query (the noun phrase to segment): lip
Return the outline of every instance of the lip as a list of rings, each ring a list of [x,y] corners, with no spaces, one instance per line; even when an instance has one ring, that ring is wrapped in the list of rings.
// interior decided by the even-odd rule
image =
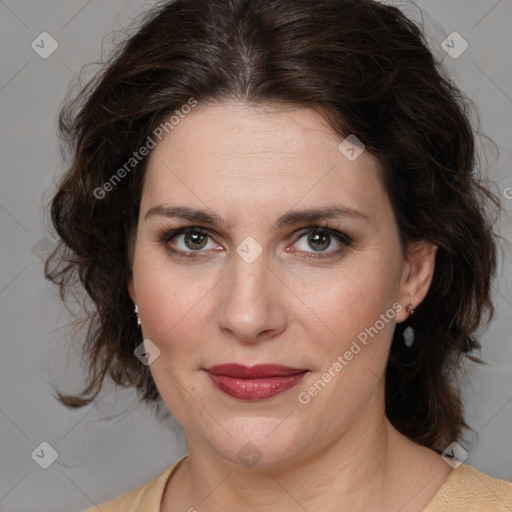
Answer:
[[[304,376],[309,370],[289,367],[284,365],[266,364],[249,367],[239,364],[229,363],[210,367],[205,370],[213,384],[221,391],[234,398],[245,400],[258,400],[267,399],[277,395],[295,386]]]

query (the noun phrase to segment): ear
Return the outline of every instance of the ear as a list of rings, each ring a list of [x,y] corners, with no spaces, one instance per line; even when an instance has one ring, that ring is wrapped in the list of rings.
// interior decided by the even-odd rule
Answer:
[[[435,265],[435,258],[437,250],[437,246],[425,241],[409,242],[407,253],[407,257],[403,264],[401,277],[399,302],[403,308],[396,316],[397,324],[407,319],[410,316],[406,309],[407,305],[412,304],[413,308],[417,308],[427,294],[433,277]]]
[[[133,277],[133,273],[129,278],[127,284],[128,291],[133,303],[136,304],[137,304],[134,282]]]

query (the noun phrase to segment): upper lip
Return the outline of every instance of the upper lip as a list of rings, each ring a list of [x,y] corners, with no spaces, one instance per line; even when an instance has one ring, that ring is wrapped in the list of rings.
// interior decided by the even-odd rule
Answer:
[[[250,367],[234,363],[229,363],[227,364],[221,364],[206,368],[208,372],[216,375],[220,375],[237,378],[244,378],[248,379],[253,378],[258,378],[296,375],[308,371],[305,369],[294,368],[283,365],[271,364],[264,364],[252,366]]]

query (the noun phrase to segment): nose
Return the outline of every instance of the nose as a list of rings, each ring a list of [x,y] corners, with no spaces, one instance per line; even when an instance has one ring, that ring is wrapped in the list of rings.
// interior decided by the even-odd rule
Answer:
[[[257,342],[276,337],[285,331],[287,323],[286,308],[282,301],[283,295],[283,285],[266,263],[265,258],[261,256],[255,262],[249,263],[236,256],[231,270],[223,281],[223,286],[219,291],[221,295],[218,310],[218,324],[221,331],[232,338],[246,343]]]

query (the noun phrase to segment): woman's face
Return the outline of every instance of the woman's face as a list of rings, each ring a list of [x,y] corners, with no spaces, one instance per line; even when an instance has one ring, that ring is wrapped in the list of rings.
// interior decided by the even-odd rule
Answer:
[[[133,256],[133,278],[128,289],[138,307],[144,336],[161,352],[149,366],[159,391],[168,408],[184,427],[189,448],[209,451],[238,464],[251,458],[269,466],[306,458],[340,439],[359,435],[382,420],[384,413],[384,371],[395,323],[406,319],[405,305],[419,300],[413,293],[411,264],[402,258],[397,228],[388,198],[379,180],[376,160],[367,152],[351,151],[348,143],[339,149],[340,140],[319,114],[309,109],[260,110],[242,103],[198,105],[157,144],[149,159]],[[240,374],[240,367],[212,369],[224,365],[283,365],[292,369],[284,372],[265,366],[259,374]]]

